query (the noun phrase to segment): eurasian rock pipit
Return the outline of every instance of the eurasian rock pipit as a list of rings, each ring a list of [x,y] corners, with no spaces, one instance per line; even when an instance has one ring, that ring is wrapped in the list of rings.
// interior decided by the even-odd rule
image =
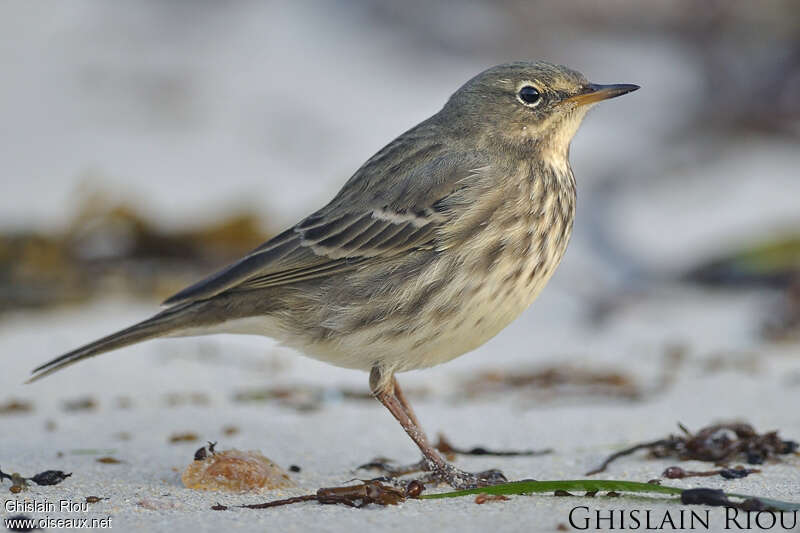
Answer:
[[[167,308],[149,319],[70,352],[35,369],[31,382],[80,360],[155,337],[229,333],[259,334],[271,337],[310,356],[339,366],[370,371],[369,385],[374,396],[390,410],[422,452],[429,468],[454,487],[473,486],[499,480],[460,471],[448,464],[429,443],[396,381],[395,373],[440,364],[472,350],[496,335],[530,305],[558,266],[570,238],[575,210],[575,182],[568,160],[569,144],[591,104],[636,90],[637,85],[596,85],[574,70],[542,62],[516,62],[490,68],[468,81],[451,96],[441,111],[396,138],[358,169],[331,202],[233,264],[166,300]]]

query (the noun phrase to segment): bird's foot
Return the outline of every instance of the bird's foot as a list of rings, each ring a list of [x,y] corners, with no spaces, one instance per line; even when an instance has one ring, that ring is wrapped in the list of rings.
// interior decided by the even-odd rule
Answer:
[[[506,477],[500,470],[492,469],[480,472],[474,473],[463,471],[448,463],[443,469],[433,469],[429,475],[429,480],[442,482],[446,483],[456,490],[463,490],[500,484],[508,481]]]
[[[390,460],[383,458],[377,458],[370,462],[358,467],[362,469],[371,469],[378,470],[386,476],[378,479],[388,481],[404,486],[413,481],[418,481],[424,484],[431,483],[445,483],[458,490],[468,489],[499,484],[509,481],[500,470],[495,469],[474,473],[463,471],[448,463],[443,468],[439,468],[431,462],[423,458],[418,462],[406,465],[393,465]],[[422,477],[411,479],[398,479],[402,476],[418,472],[428,472]]]

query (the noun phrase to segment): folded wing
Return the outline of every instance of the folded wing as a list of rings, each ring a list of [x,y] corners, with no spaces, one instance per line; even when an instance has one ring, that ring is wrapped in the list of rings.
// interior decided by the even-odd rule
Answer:
[[[331,203],[264,244],[237,262],[178,293],[165,301],[166,306],[209,298],[229,290],[261,289],[327,276],[356,268],[363,263],[379,257],[387,257],[414,249],[435,247],[438,229],[448,218],[448,198],[467,185],[477,169],[484,166],[477,154],[447,154],[440,145],[432,145],[423,153],[407,151],[402,137],[378,153],[353,176]]]

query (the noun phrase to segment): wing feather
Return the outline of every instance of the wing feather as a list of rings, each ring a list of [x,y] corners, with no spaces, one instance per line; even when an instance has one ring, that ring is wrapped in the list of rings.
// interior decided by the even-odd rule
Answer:
[[[446,206],[449,197],[465,186],[465,182],[475,178],[475,168],[486,166],[480,153],[451,154],[429,150],[404,154],[402,148],[406,141],[402,137],[395,141],[396,149],[391,145],[383,149],[381,159],[369,162],[354,175],[331,203],[259,247],[236,263],[187,288],[165,301],[169,305],[210,298],[222,292],[260,289],[299,282],[348,271],[375,257],[387,257],[413,249],[434,249],[439,229],[448,218]],[[402,180],[390,174],[398,169],[403,169]]]

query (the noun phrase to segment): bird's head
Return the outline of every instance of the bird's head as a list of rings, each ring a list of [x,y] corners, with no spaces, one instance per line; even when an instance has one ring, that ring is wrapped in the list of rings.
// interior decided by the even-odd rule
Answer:
[[[599,85],[590,82],[580,73],[563,66],[542,62],[515,62],[496,66],[484,71],[467,82],[452,95],[441,113],[456,135],[465,133],[485,147],[497,146],[507,150],[538,151],[541,157],[566,160],[569,144],[589,108],[597,102],[625,94],[640,88],[630,84]]]

